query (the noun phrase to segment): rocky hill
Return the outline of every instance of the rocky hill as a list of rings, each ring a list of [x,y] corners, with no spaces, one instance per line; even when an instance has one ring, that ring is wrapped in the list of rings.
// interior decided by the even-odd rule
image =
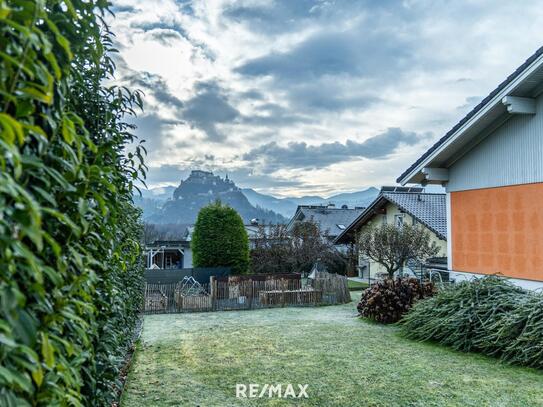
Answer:
[[[151,205],[147,199],[135,203],[143,204],[145,221],[158,224],[191,224],[195,223],[199,210],[210,203],[219,200],[235,209],[246,223],[256,218],[267,223],[282,223],[286,221],[284,217],[272,211],[251,204],[241,190],[227,177],[223,179],[210,172],[194,170],[186,180],[182,180],[180,184],[173,192],[171,199],[164,201],[160,208]],[[145,214],[145,208],[153,210]]]

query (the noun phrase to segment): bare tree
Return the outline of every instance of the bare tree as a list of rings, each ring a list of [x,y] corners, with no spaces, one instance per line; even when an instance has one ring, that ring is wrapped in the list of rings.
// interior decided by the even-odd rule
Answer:
[[[358,244],[361,254],[385,267],[390,278],[393,278],[395,272],[399,270],[410,260],[415,260],[422,262],[435,255],[439,252],[439,248],[435,242],[431,240],[430,234],[420,226],[416,226],[404,225],[400,227],[385,224],[375,228],[370,228],[361,232],[358,237]]]
[[[251,252],[251,271],[255,273],[285,273],[294,272],[305,273],[309,272],[316,261],[320,260],[330,272],[345,274],[347,260],[343,255],[337,251],[333,245],[323,237],[317,224],[313,222],[300,222],[295,225],[289,234],[285,225],[271,225],[267,227],[260,227]]]
[[[250,252],[251,260],[250,268],[252,273],[286,273],[291,272],[291,263],[292,249],[289,236],[285,225],[280,224],[265,226],[260,224],[254,243],[254,247]]]
[[[144,233],[143,235],[144,243],[149,244],[156,240],[181,240],[185,238],[185,232],[188,225],[180,224],[156,224],[145,222],[144,225]]]

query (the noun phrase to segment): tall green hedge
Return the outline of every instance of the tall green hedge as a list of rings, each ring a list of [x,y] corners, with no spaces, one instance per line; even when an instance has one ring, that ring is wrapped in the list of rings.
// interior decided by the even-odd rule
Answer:
[[[0,406],[110,405],[117,390],[118,369],[135,323],[141,300],[142,268],[139,243],[139,213],[131,202],[133,183],[144,172],[140,146],[125,156],[124,148],[134,141],[124,117],[142,104],[139,95],[125,89],[103,85],[114,73],[114,65],[109,55],[112,50],[111,35],[103,20],[109,4],[104,0],[0,0]]]
[[[234,209],[216,202],[201,209],[198,215],[192,239],[193,261],[195,267],[230,267],[233,274],[240,274],[247,273],[249,262],[249,252],[248,237],[242,220],[240,216]]]

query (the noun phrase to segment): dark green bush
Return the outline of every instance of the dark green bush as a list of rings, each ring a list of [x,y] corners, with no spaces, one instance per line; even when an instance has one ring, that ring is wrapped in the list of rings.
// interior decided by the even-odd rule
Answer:
[[[113,75],[114,65],[108,54],[111,48],[110,34],[102,19],[109,3],[99,0],[0,0],[0,406],[108,406],[116,398],[118,369],[136,322],[141,299],[142,269],[139,241],[139,212],[132,204],[133,183],[142,173],[143,160],[139,146],[125,157],[123,149],[134,141],[130,127],[122,118],[141,104],[139,94],[102,84]]]
[[[401,321],[402,333],[407,337],[419,340],[428,340],[435,341],[462,351],[474,351],[502,358],[507,362],[543,368],[543,294],[524,290],[498,277],[491,276],[453,285],[441,291],[434,297],[418,303]]]
[[[240,216],[234,209],[216,202],[201,209],[198,215],[192,239],[193,261],[195,267],[230,267],[233,274],[240,274],[247,273],[249,262],[249,248],[248,237],[242,220]]]
[[[392,279],[388,278],[374,283],[362,293],[361,299],[357,306],[358,311],[360,316],[371,319],[384,324],[393,323],[399,321],[404,314],[409,311],[415,302],[434,294],[435,290],[433,283],[429,282],[420,283],[418,279],[414,278],[400,278]]]

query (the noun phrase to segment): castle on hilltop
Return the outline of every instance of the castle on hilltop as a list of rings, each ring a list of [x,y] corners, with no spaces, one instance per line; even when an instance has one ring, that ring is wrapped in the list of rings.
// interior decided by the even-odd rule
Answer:
[[[180,199],[188,195],[211,195],[220,193],[238,191],[239,189],[232,180],[229,179],[227,174],[224,179],[217,175],[214,175],[213,172],[200,170],[192,170],[189,176],[186,180],[181,180],[180,184],[174,192],[173,196],[175,200]]]

